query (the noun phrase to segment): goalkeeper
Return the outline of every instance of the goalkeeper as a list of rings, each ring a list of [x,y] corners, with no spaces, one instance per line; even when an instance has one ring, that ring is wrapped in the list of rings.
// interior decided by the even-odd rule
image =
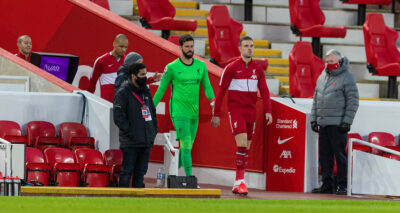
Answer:
[[[186,176],[192,176],[192,163],[191,152],[197,131],[198,126],[199,104],[199,96],[200,84],[202,85],[206,96],[211,102],[211,106],[213,107],[215,98],[213,90],[209,81],[207,68],[204,62],[193,57],[194,53],[194,41],[191,35],[184,35],[180,37],[179,43],[182,53],[181,57],[168,64],[166,67],[158,89],[153,99],[155,106],[157,106],[164,94],[169,84],[171,84],[171,96],[169,104],[170,115],[175,129],[177,133],[176,140],[180,141],[179,163],[179,167],[183,166]]]

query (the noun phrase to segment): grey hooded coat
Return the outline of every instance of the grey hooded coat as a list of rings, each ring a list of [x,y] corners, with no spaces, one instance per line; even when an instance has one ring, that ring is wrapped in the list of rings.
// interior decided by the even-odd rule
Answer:
[[[359,97],[356,82],[352,74],[348,70],[349,60],[345,57],[343,57],[341,66],[339,68],[335,69],[330,72],[326,69],[322,72],[317,81],[314,96],[311,114],[311,122],[317,121],[317,124],[323,127],[331,125],[338,126],[342,123],[352,124],[359,105]]]

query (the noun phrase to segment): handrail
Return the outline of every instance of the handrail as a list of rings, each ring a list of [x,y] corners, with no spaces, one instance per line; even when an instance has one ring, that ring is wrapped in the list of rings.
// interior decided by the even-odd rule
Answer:
[[[400,152],[392,150],[392,149],[385,148],[385,147],[374,144],[358,139],[354,138],[350,138],[348,146],[348,169],[347,174],[348,172],[347,181],[347,196],[351,196],[351,180],[352,162],[352,151],[353,143],[356,142],[360,144],[374,148],[388,153],[400,156]]]
[[[5,159],[6,157],[5,166],[5,174],[3,174],[4,178],[6,176],[12,176],[11,169],[11,148],[12,144],[6,140],[2,138],[0,138],[0,142],[4,144],[0,144],[0,149],[4,149],[5,147]]]

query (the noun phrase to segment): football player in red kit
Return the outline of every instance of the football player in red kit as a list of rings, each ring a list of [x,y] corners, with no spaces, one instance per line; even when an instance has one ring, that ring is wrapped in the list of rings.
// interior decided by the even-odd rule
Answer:
[[[262,98],[265,111],[265,118],[268,125],[272,123],[271,107],[269,91],[266,82],[264,70],[261,65],[252,60],[254,46],[252,38],[247,36],[240,39],[239,45],[239,49],[241,53],[241,57],[233,62],[226,66],[221,78],[215,104],[214,113],[211,121],[212,127],[218,127],[220,123],[221,109],[222,99],[228,89],[228,113],[233,135],[235,136],[237,148],[236,157],[236,176],[232,192],[236,194],[247,195],[248,191],[244,180],[244,176],[248,158],[247,155],[255,129],[257,90],[259,90]]]
[[[88,91],[94,93],[96,86],[98,80],[100,79],[100,94],[103,99],[113,102],[114,94],[115,93],[114,88],[114,83],[117,76],[117,70],[124,64],[125,54],[128,47],[128,39],[126,35],[122,34],[118,34],[115,38],[113,44],[113,50],[97,58],[94,64],[93,71],[90,81]]]

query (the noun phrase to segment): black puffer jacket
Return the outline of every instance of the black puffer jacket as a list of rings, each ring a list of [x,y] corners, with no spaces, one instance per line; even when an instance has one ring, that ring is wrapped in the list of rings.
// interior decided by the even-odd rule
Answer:
[[[139,89],[135,87],[131,81],[127,81],[122,84],[120,89],[115,93],[113,109],[114,118],[114,122],[119,128],[119,133],[120,147],[123,148],[148,147],[152,147],[158,130],[157,126],[156,111],[151,95],[150,90],[145,86]],[[144,98],[144,104],[149,108],[152,120],[147,122],[142,116],[142,105],[132,93],[132,92],[136,93],[139,97]]]

